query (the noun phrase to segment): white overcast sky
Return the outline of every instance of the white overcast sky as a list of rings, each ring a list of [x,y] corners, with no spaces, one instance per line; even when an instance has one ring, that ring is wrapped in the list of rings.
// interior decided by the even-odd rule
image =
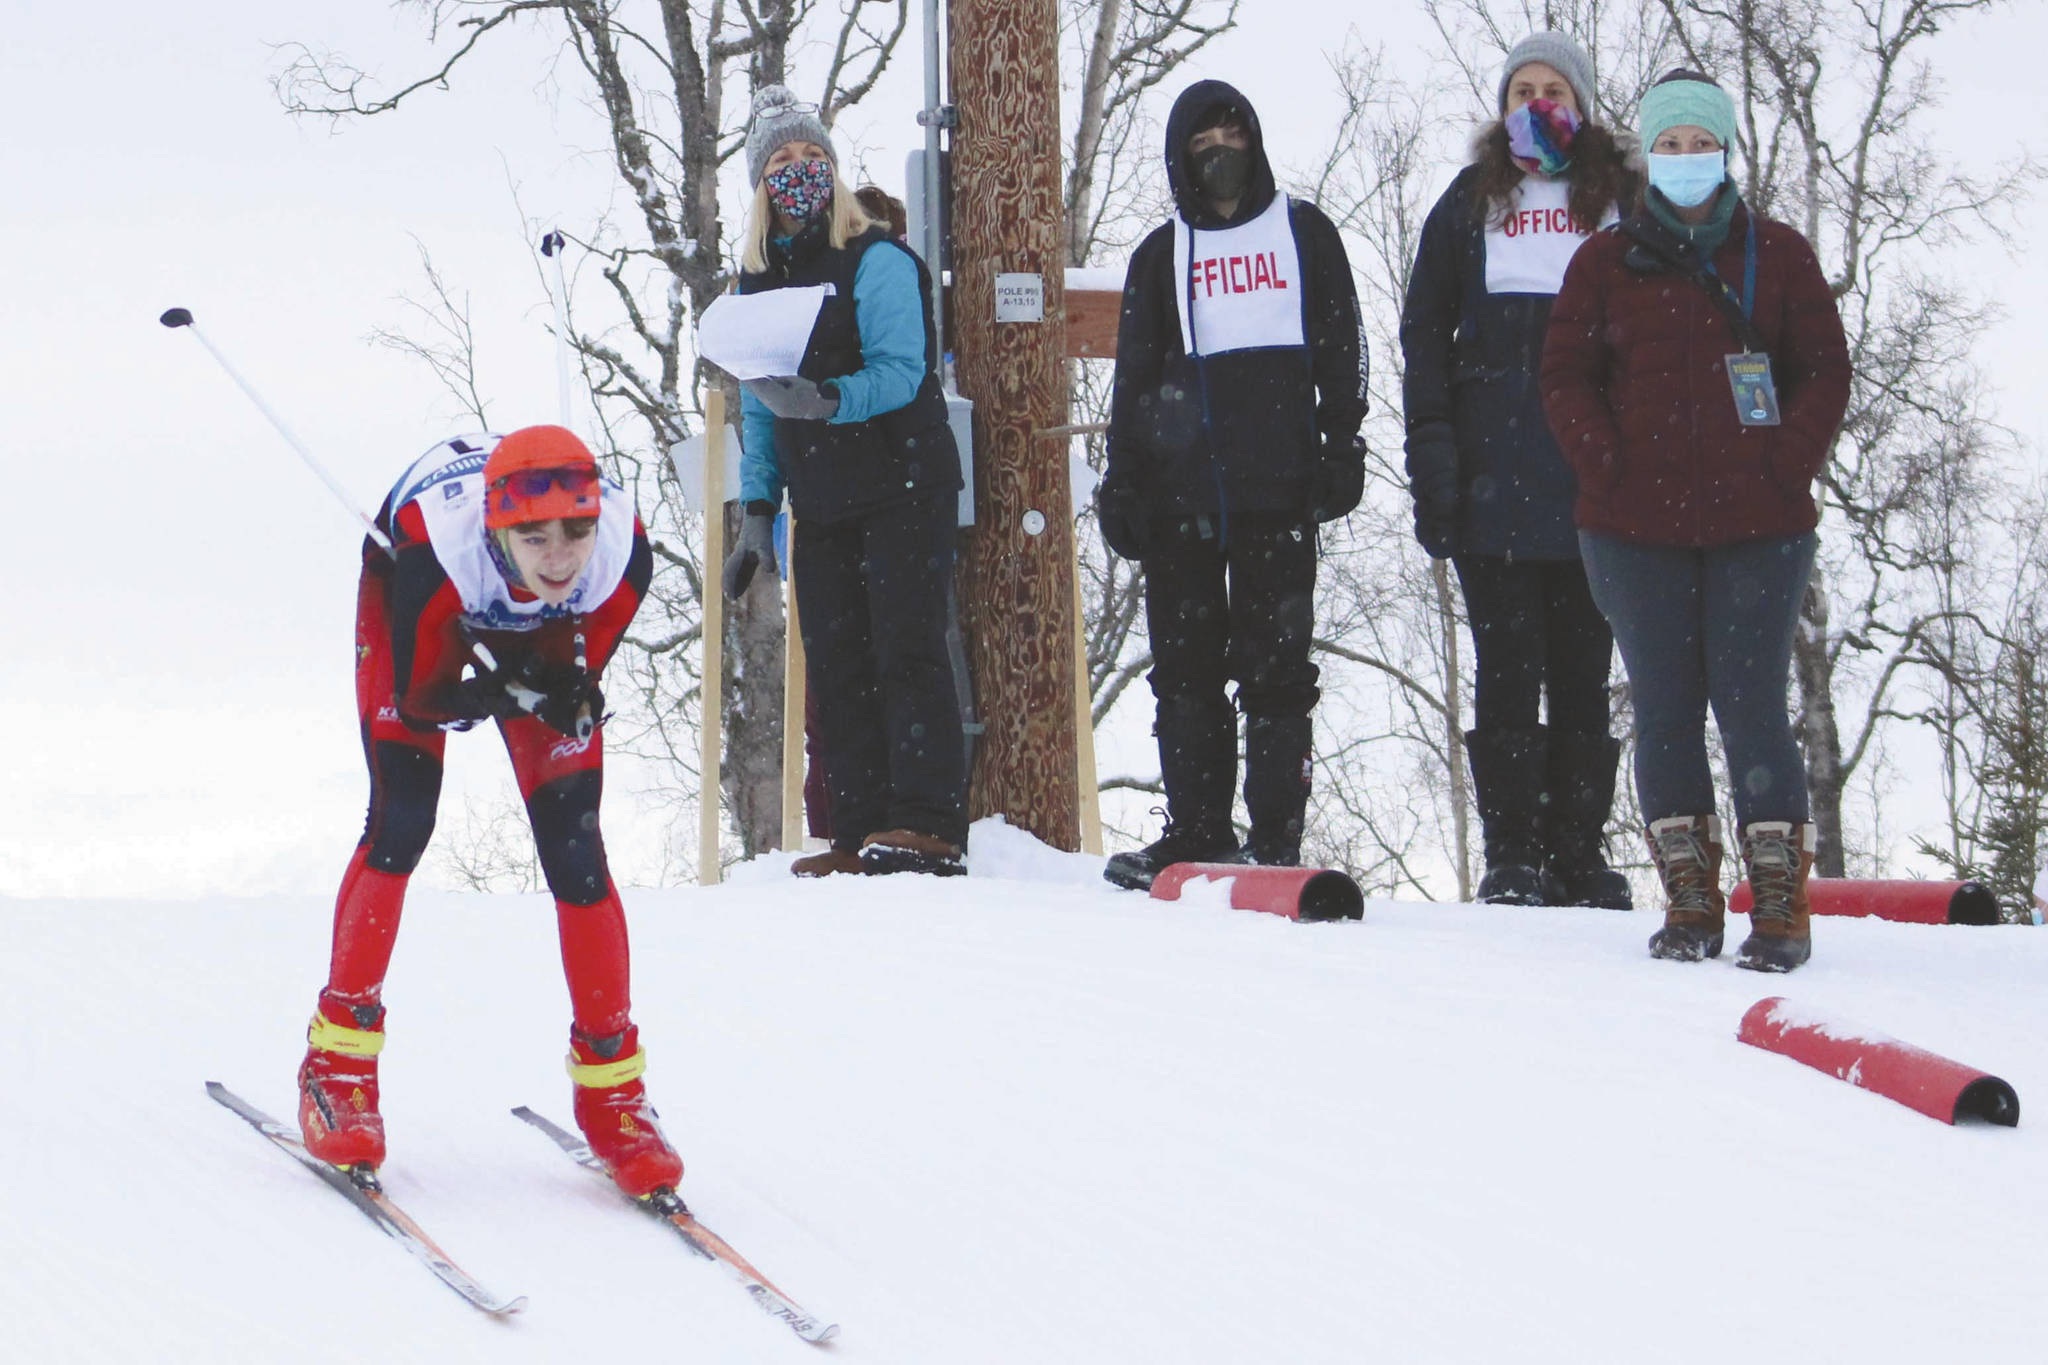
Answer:
[[[554,419],[553,356],[519,211],[571,225],[591,220],[614,194],[592,120],[578,108],[557,109],[543,40],[516,36],[468,67],[453,92],[337,133],[284,116],[269,86],[278,44],[296,40],[340,49],[377,74],[417,74],[426,55],[415,16],[387,5],[235,0],[179,6],[112,0],[101,4],[20,6],[0,50],[0,260],[8,267],[0,359],[8,531],[0,683],[0,895],[230,895],[330,889],[356,836],[365,789],[353,716],[350,633],[357,534],[349,520],[193,342],[155,324],[164,307],[185,305],[366,508],[418,451],[458,428],[453,408],[420,368],[365,341],[374,328],[404,322],[399,294],[419,289],[416,237],[473,300],[499,427]],[[1216,43],[1189,74],[1230,78],[1260,106],[1277,157],[1305,162],[1330,125],[1333,90],[1320,56],[1365,21],[1369,38],[1424,37],[1396,5],[1247,0],[1242,31]],[[2027,2],[1943,34],[1935,50],[1949,88],[1936,132],[1966,162],[1988,166],[2028,139],[2048,147],[2048,6]],[[2037,445],[2048,441],[2048,387],[2039,382],[2048,291],[2037,264],[2044,201],[2023,219],[2020,260],[1986,246],[1958,266],[2010,310],[1984,350],[2002,417]],[[869,172],[890,184],[913,140],[920,48],[909,40],[879,95],[841,122],[842,153],[870,149]],[[451,744],[451,791],[490,787],[504,767],[491,737]],[[616,791],[605,818],[616,834],[631,810]],[[645,853],[620,859],[628,876],[654,866]],[[1179,83],[1153,96],[1161,117]]]

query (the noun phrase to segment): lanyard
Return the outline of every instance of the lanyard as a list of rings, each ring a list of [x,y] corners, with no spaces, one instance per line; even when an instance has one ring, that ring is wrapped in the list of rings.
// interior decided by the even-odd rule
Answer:
[[[1717,284],[1730,300],[1738,302],[1744,319],[1752,319],[1757,269],[1757,235],[1755,214],[1751,211],[1747,216],[1745,249],[1743,293],[1739,300],[1735,299],[1734,292],[1718,275],[1710,257],[1705,264],[1706,273],[1713,276]]]

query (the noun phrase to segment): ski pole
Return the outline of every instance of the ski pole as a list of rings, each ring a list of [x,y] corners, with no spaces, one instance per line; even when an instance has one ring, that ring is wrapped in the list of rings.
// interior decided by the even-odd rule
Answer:
[[[185,328],[192,334],[334,495],[363,525],[371,539],[389,556],[394,554],[392,542],[370,517],[358,509],[340,485],[218,348],[196,327],[191,312],[184,308],[172,308],[161,314],[160,323],[170,329]]]
[[[562,427],[573,429],[572,392],[566,290],[563,262],[566,244],[563,233],[552,229],[541,238],[540,247],[543,255],[553,261],[556,287],[550,292],[555,321],[559,403]]]

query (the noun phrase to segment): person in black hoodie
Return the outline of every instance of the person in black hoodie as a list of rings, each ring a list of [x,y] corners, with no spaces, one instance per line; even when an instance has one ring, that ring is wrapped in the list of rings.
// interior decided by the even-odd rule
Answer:
[[[1608,689],[1613,637],[1588,587],[1572,515],[1577,486],[1545,419],[1538,376],[1553,299],[1577,245],[1632,204],[1640,185],[1611,133],[1591,120],[1593,64],[1581,46],[1562,33],[1540,32],[1521,40],[1508,55],[1499,84],[1499,114],[1477,139],[1474,162],[1459,172],[1425,221],[1401,319],[1406,448],[1418,539],[1432,558],[1452,558],[1463,591],[1475,652],[1474,727],[1465,737],[1484,833],[1486,869],[1477,896],[1489,903],[1632,907],[1628,881],[1604,861],[1604,833],[1615,789],[1620,744],[1610,736]]]
[[[1104,875],[1121,886],[1144,887],[1169,863],[1192,860],[1297,864],[1310,779],[1311,712],[1320,695],[1312,655],[1318,523],[1347,515],[1363,494],[1364,448],[1357,435],[1367,411],[1365,342],[1350,267],[1338,230],[1314,205],[1278,194],[1252,104],[1228,83],[1202,80],[1181,93],[1167,122],[1165,162],[1178,213],[1144,240],[1130,261],[1123,297],[1105,475],[1096,500],[1099,524],[1112,552],[1143,563],[1167,826],[1157,842],[1111,859]],[[1251,833],[1241,848],[1231,819],[1237,768],[1237,724],[1226,690],[1233,679],[1245,718],[1245,797]]]

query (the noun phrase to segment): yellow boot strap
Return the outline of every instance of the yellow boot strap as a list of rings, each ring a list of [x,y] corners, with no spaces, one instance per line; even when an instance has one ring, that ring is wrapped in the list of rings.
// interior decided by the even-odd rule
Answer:
[[[601,1089],[615,1087],[639,1078],[646,1070],[646,1049],[642,1047],[629,1057],[609,1062],[594,1064],[581,1064],[572,1050],[567,1059],[567,1071],[573,1082],[580,1087]]]
[[[375,1057],[381,1052],[385,1041],[384,1032],[360,1030],[337,1024],[316,1012],[310,1023],[307,1037],[310,1045],[324,1051],[355,1057]]]

